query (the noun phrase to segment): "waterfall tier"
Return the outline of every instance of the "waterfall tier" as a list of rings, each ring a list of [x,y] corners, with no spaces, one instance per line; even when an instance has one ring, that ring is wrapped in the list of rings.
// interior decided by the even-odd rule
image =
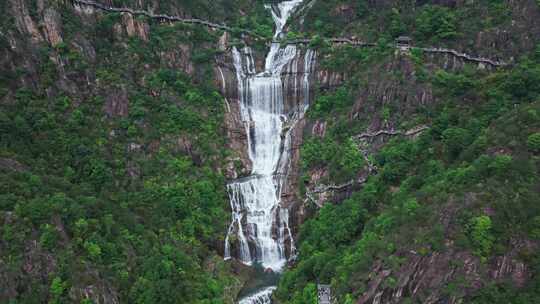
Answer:
[[[248,296],[241,300],[238,304],[268,304],[272,303],[271,298],[273,291],[277,288],[272,286],[273,287],[268,287],[263,289],[252,295]]]

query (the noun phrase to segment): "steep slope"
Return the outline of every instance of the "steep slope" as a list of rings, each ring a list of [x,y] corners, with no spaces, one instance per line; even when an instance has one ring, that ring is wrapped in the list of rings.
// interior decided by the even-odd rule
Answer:
[[[231,264],[223,262],[223,247],[229,212],[224,176],[236,174],[233,160],[242,158],[243,149],[231,150],[239,143],[225,139],[236,125],[219,90],[214,58],[224,52],[230,36],[206,27],[164,23],[152,19],[102,11],[89,6],[75,5],[70,1],[33,1],[11,0],[1,2],[3,14],[0,32],[0,119],[1,123],[0,170],[0,302],[35,303],[71,303],[75,302],[112,303],[200,303],[204,301],[232,302],[242,285],[242,274],[233,275]],[[234,26],[272,23],[269,15],[257,20],[257,9],[265,9],[247,1],[230,2],[220,15],[211,1],[197,1],[197,7],[192,7],[193,1],[163,3],[138,1],[122,2],[112,1],[103,5],[123,5],[183,16],[212,16],[215,23],[236,20]],[[240,14],[250,14],[250,20],[241,21]]]
[[[536,84],[540,76],[540,36],[537,22],[540,10],[534,1],[497,1],[506,18],[493,25],[501,11],[488,4],[456,1],[407,4],[395,1],[371,2],[327,1],[315,2],[311,10],[305,12],[303,29],[322,36],[348,36],[369,42],[372,36],[366,31],[380,25],[376,47],[333,46],[320,39],[321,74],[341,80],[330,85],[322,80],[314,103],[308,112],[307,137],[301,148],[298,201],[304,202],[302,214],[309,220],[301,226],[298,239],[299,260],[282,279],[276,294],[279,303],[315,303],[317,294],[316,283],[331,283],[337,303],[531,303],[538,302],[538,196],[540,190],[538,152],[533,143],[538,133],[538,102],[540,90]],[[388,47],[388,41],[401,34],[413,36],[413,45],[449,47],[472,54],[507,60],[512,66],[500,69],[492,69],[451,56],[424,53],[421,49],[405,47],[398,51]],[[464,28],[458,20],[474,13],[477,33]],[[401,31],[393,31],[394,19],[389,14],[405,19]],[[511,30],[507,35],[496,35],[484,40],[489,33],[499,33]],[[508,43],[507,36],[524,37]],[[476,40],[474,47],[463,42]],[[433,20],[428,27],[424,29],[426,20]]]

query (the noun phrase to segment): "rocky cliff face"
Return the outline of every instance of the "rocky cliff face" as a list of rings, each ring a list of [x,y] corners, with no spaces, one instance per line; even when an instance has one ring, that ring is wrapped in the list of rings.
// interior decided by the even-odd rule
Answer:
[[[397,130],[401,128],[397,122],[399,118],[412,116],[421,107],[432,106],[437,102],[433,95],[431,84],[418,81],[418,71],[409,53],[396,52],[391,58],[365,71],[365,80],[355,93],[354,101],[347,118],[350,122],[363,121],[366,131],[391,130]],[[360,185],[356,181],[335,187],[326,187],[324,179],[328,180],[328,172],[323,168],[308,173],[310,180],[306,186],[309,190],[323,187],[327,190],[316,192],[316,203],[320,205],[325,202],[334,201],[341,201],[349,197],[354,190],[358,190]],[[322,70],[318,72],[320,89],[326,91],[340,86],[344,84],[348,76],[344,73],[328,70]],[[450,71],[454,66],[457,70],[465,65],[464,61],[452,58],[453,65],[450,69],[446,59],[436,56],[426,58],[425,66],[429,66],[432,70],[448,68]],[[365,153],[371,154],[376,152],[389,140],[395,136],[383,134],[366,139]],[[309,123],[306,127],[306,136],[324,137],[328,122],[321,120],[317,120]],[[368,176],[369,167],[367,163],[365,168],[358,175],[358,180],[363,180]],[[392,117],[384,117],[383,108],[389,108],[392,112]]]
[[[532,272],[521,256],[526,252],[535,252],[538,248],[539,244],[530,240],[516,239],[511,240],[512,250],[487,261],[481,261],[479,257],[474,255],[469,251],[461,249],[450,239],[456,231],[459,208],[453,198],[439,210],[439,220],[445,233],[449,238],[444,240],[445,250],[426,255],[411,248],[402,248],[394,255],[401,260],[400,265],[393,267],[377,261],[372,266],[365,292],[359,298],[357,303],[361,304],[374,303],[401,303],[406,299],[416,299],[424,303],[463,303],[463,297],[473,294],[482,288],[486,287],[486,283],[508,283],[519,288],[523,288],[532,277]],[[475,204],[479,197],[474,194],[468,194],[465,200],[465,204]],[[388,285],[388,279],[396,283]]]
[[[230,179],[234,179],[248,175],[251,171],[252,165],[248,155],[247,146],[248,148],[245,122],[242,121],[240,114],[240,97],[238,89],[238,81],[233,63],[232,56],[230,52],[228,35],[224,35],[220,41],[220,47],[223,53],[217,60],[217,65],[214,71],[215,82],[217,83],[225,100],[226,107],[225,112],[225,124],[228,140],[228,145],[234,154],[230,156],[226,168],[226,176]]]
[[[443,301],[447,303],[463,303],[463,296],[474,293],[485,286],[486,281],[494,283],[504,283],[510,281],[514,286],[524,287],[531,277],[529,269],[519,257],[518,250],[537,250],[538,244],[526,242],[515,241],[516,251],[510,252],[490,262],[486,267],[474,256],[468,252],[451,249],[447,252],[424,256],[414,251],[404,252],[399,252],[398,256],[406,261],[400,268],[393,270],[385,267],[378,262],[373,266],[367,290],[358,300],[358,304],[400,303],[409,298],[419,299],[424,303],[439,303]],[[396,282],[395,286],[385,286],[384,280],[391,278]],[[458,288],[457,294],[449,296],[450,288]]]

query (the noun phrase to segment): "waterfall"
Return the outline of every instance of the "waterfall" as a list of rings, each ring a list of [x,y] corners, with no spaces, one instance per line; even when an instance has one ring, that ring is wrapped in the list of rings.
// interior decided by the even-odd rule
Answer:
[[[304,52],[293,45],[281,47],[279,43],[272,43],[270,50],[266,57],[264,71],[257,73],[251,49],[247,47],[239,50],[235,46],[232,51],[238,82],[241,116],[248,135],[248,155],[252,163],[252,171],[250,176],[228,184],[228,191],[232,213],[232,218],[225,241],[225,259],[231,259],[231,243],[237,244],[235,256],[244,264],[249,265],[256,263],[275,272],[280,272],[287,262],[287,256],[294,256],[295,247],[289,223],[289,211],[280,205],[282,187],[290,168],[291,134],[297,121],[302,118],[309,104],[310,77],[315,59],[315,51],[309,50]],[[276,25],[275,38],[279,38],[282,34],[288,18],[302,0],[292,0],[266,6],[271,12]],[[276,287],[270,286],[249,297],[244,298],[240,303],[271,303],[271,294]],[[296,104],[292,109],[286,109],[286,104]],[[297,67],[303,63],[303,69],[300,73]],[[289,96],[293,96],[295,100],[288,100]],[[304,60],[300,61],[303,52]],[[298,80],[300,74],[304,75]]]
[[[273,301],[271,301],[271,296],[276,287],[272,286],[271,287],[267,287],[253,294],[242,299],[238,304],[269,304]]]

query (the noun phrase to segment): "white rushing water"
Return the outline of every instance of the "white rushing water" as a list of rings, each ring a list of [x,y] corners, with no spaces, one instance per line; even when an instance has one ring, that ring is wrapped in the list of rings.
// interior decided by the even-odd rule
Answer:
[[[287,248],[289,256],[293,256],[295,249],[291,231],[289,227],[289,218],[288,209],[280,207],[281,189],[289,168],[291,137],[290,131],[294,129],[294,125],[304,114],[309,103],[309,77],[315,58],[313,50],[301,51],[294,45],[281,47],[279,43],[273,43],[266,58],[264,70],[257,74],[251,49],[247,47],[240,50],[233,48],[233,58],[238,80],[238,88],[240,101],[241,117],[245,124],[248,137],[248,152],[252,165],[251,176],[227,185],[232,212],[232,219],[225,242],[225,259],[231,258],[231,242],[236,245],[236,257],[245,264],[259,263],[266,269],[279,273],[287,262]],[[293,0],[267,6],[271,10],[276,26],[275,38],[279,38],[289,17],[302,0]],[[254,295],[241,299],[240,304],[259,303],[271,303],[270,298],[275,287],[267,287]],[[285,111],[286,96],[301,96],[296,108]],[[301,64],[303,76],[298,80],[298,68]],[[297,59],[303,55],[303,62]]]
[[[238,304],[269,304],[273,301],[271,301],[271,296],[276,287],[272,286],[263,289],[255,293],[240,300]]]

